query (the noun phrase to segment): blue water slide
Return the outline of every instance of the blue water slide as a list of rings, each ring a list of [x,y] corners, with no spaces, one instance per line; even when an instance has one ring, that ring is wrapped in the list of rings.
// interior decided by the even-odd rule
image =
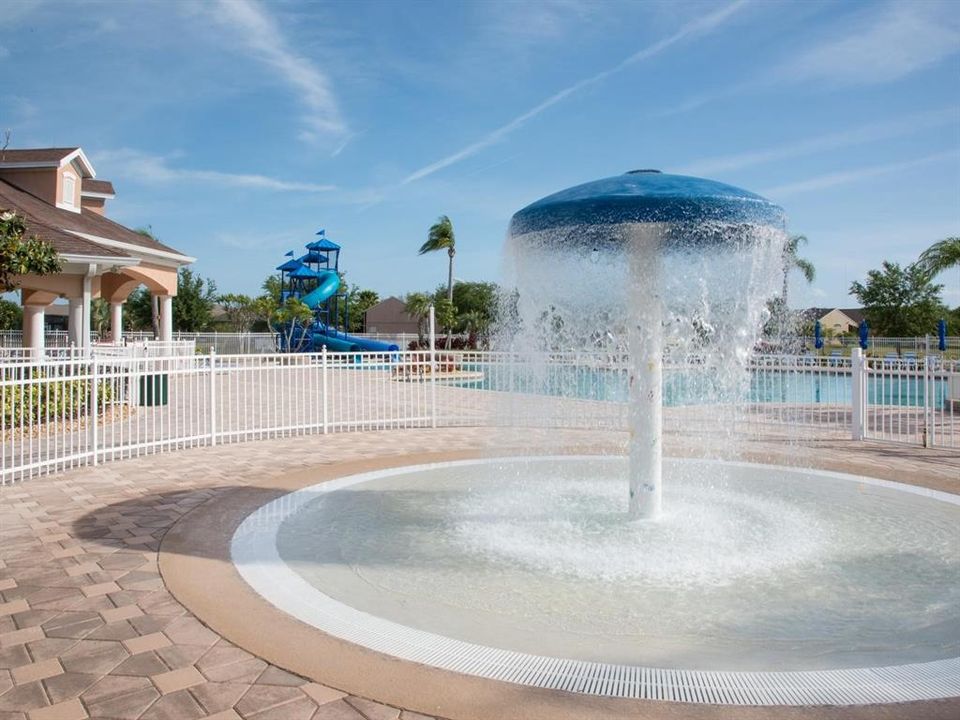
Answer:
[[[312,336],[312,345],[311,350],[315,352],[319,351],[322,347],[326,347],[328,351],[337,352],[361,352],[364,348],[349,340],[338,337],[333,337],[316,331]]]
[[[328,328],[318,323],[317,327],[322,336],[339,340],[352,344],[363,350],[374,352],[397,352],[399,349],[398,345],[354,336]],[[328,345],[328,350],[333,348]]]
[[[340,281],[338,273],[334,271],[321,271],[318,275],[318,283],[317,287],[301,299],[311,310],[315,310],[319,305],[325,302],[337,292],[340,286]]]

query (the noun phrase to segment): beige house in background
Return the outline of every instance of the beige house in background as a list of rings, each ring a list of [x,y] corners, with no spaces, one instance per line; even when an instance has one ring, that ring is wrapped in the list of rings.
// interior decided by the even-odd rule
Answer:
[[[824,331],[830,331],[835,335],[856,332],[860,324],[865,318],[862,308],[810,308],[803,313],[811,321],[819,320]]]
[[[95,298],[103,298],[111,304],[111,339],[118,342],[122,336],[122,307],[129,294],[143,284],[160,300],[160,340],[172,341],[172,298],[177,294],[177,274],[181,266],[194,262],[193,258],[106,218],[106,203],[116,196],[111,182],[97,179],[93,166],[79,147],[70,148],[8,149],[0,152],[0,211],[12,210],[25,218],[28,233],[54,245],[63,261],[63,272],[46,276],[25,275],[18,278],[24,312],[23,326],[25,346],[42,351],[44,343],[45,311],[58,297],[69,300],[69,326],[72,340],[78,347],[90,344],[90,303]]]
[[[368,333],[376,333],[392,335],[409,334],[418,334],[418,320],[406,312],[404,302],[397,297],[389,297],[378,303],[367,310],[364,315],[364,330]]]

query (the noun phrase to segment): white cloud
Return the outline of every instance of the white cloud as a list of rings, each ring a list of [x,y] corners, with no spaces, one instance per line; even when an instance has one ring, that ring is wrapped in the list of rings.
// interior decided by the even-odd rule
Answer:
[[[331,81],[323,71],[307,58],[293,52],[276,22],[266,9],[254,0],[218,0],[213,14],[217,21],[233,30],[244,44],[245,48],[278,73],[278,77],[293,90],[298,100],[304,104],[308,112],[302,119],[305,129],[300,134],[301,139],[313,141],[331,136],[338,137],[349,133],[347,127],[341,116]]]
[[[845,87],[857,85],[870,85],[893,81],[937,64],[960,50],[960,15],[955,11],[956,3],[928,0],[923,2],[895,2],[870,7],[869,12],[857,14],[855,22],[845,24],[842,34],[832,36],[791,53],[789,59],[760,74],[725,87],[715,88],[653,113],[654,118],[689,112],[716,101],[782,86],[807,83],[822,87]]]
[[[776,76],[793,81],[823,82],[832,85],[865,85],[889,82],[936,64],[960,50],[960,16],[954,3],[920,2],[891,2],[872,14],[861,27],[848,28],[842,36],[830,38],[794,56],[774,71]]]
[[[9,49],[2,45],[0,45],[0,59],[2,59],[6,58],[10,56],[10,52]]]
[[[956,150],[938,153],[912,160],[873,166],[845,171],[829,173],[805,180],[772,187],[762,191],[763,195],[775,198],[831,188],[836,186],[854,183],[861,180],[904,170],[949,159],[956,161],[960,156]]]
[[[960,108],[954,107],[931,112],[913,114],[893,121],[869,124],[858,128],[795,141],[785,145],[745,153],[701,159],[676,170],[679,174],[700,174],[707,175],[726,172],[771,162],[823,152],[849,146],[868,143],[916,133],[949,124],[957,124],[960,119]]]
[[[686,24],[673,34],[635,53],[616,65],[575,83],[561,90],[506,124],[492,131],[477,141],[442,159],[423,167],[409,175],[402,181],[406,184],[421,179],[471,156],[500,141],[535,117],[579,91],[596,84],[634,64],[658,55],[680,41],[709,33],[718,27],[746,4],[748,0],[737,0],[714,12]]]
[[[230,173],[212,170],[202,170],[172,167],[169,163],[169,158],[144,153],[130,148],[94,153],[94,162],[108,164],[120,171],[112,173],[128,182],[151,184],[194,183],[223,187],[260,189],[281,192],[295,192],[320,193],[334,190],[336,186],[277,179],[257,174]]]

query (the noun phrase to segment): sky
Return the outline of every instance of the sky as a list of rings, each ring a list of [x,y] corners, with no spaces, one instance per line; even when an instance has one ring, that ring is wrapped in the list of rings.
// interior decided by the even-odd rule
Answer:
[[[433,288],[446,281],[446,254],[416,255],[429,227],[442,213],[451,216],[457,236],[456,278],[495,281],[501,276],[501,251],[510,215],[533,201],[569,186],[643,167],[707,177],[758,192],[784,207],[791,231],[809,238],[802,252],[818,269],[813,285],[793,277],[791,306],[856,306],[848,287],[884,260],[908,263],[933,242],[960,233],[960,1],[912,0],[908,2],[573,0],[451,2],[243,0],[135,2],[1,0],[5,30],[0,37],[0,129],[10,129],[10,147],[82,146],[101,177],[116,185],[107,215],[131,227],[149,226],[160,240],[198,259],[195,269],[225,292],[254,293],[288,250],[302,248],[320,228],[343,247],[341,265],[350,283],[377,290],[382,297]],[[960,305],[960,273],[941,277],[948,304]]]

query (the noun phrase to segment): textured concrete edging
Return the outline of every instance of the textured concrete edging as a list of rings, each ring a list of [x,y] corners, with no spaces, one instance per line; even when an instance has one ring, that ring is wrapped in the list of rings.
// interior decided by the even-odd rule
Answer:
[[[160,548],[160,570],[169,591],[201,620],[231,642],[287,670],[350,693],[408,709],[461,720],[632,718],[844,718],[957,717],[960,713],[960,699],[888,705],[837,707],[762,707],[697,705],[595,697],[519,685],[463,675],[393,658],[335,638],[276,609],[245,583],[230,560],[230,544],[234,531],[250,512],[285,493],[338,477],[392,467],[490,457],[489,453],[471,451],[454,453],[414,454],[326,465],[277,476],[252,487],[238,488],[197,508],[169,530]],[[844,462],[842,470],[851,472],[851,463]]]

